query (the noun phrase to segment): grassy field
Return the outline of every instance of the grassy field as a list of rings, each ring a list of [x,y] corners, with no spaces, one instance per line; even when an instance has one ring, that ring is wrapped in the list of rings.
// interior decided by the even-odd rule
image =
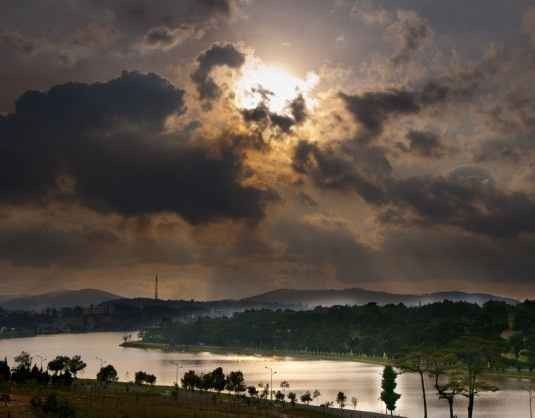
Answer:
[[[205,393],[180,391],[178,397],[173,396],[169,387],[137,387],[125,384],[114,384],[103,390],[90,381],[78,382],[73,389],[53,389],[49,387],[27,386],[11,386],[3,392],[9,392],[12,400],[7,406],[0,404],[0,418],[63,417],[59,413],[46,413],[38,407],[31,407],[32,399],[45,400],[53,392],[61,403],[67,403],[77,418],[240,418],[264,417],[269,418],[318,418],[331,414],[298,406],[284,405],[257,400],[245,399],[227,395],[217,395],[213,393]]]

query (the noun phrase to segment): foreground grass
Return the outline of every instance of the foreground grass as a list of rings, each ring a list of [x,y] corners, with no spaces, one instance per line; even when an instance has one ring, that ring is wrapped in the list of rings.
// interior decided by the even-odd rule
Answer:
[[[222,394],[179,391],[178,397],[173,397],[169,387],[137,387],[121,383],[108,386],[106,389],[100,388],[90,381],[80,381],[72,389],[31,386],[11,386],[9,389],[12,400],[8,407],[0,404],[0,417],[21,418],[51,417],[30,406],[31,399],[35,397],[45,398],[53,392],[61,399],[65,400],[74,408],[76,418],[217,418],[253,418],[257,417],[274,418],[318,418],[326,415],[322,412],[308,409],[299,406],[281,405],[264,401],[245,399]]]

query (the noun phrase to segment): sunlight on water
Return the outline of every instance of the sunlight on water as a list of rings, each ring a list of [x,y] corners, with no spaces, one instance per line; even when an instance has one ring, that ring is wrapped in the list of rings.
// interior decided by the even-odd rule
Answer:
[[[382,367],[354,362],[296,360],[286,357],[268,357],[247,355],[200,353],[167,353],[156,350],[145,350],[119,347],[124,333],[93,333],[91,334],[44,336],[0,341],[0,357],[7,356],[9,361],[23,349],[35,356],[40,355],[50,360],[59,354],[73,355],[79,353],[88,364],[83,377],[94,377],[100,366],[99,357],[116,367],[122,380],[132,380],[136,371],[142,370],[155,374],[159,384],[173,384],[176,377],[176,364],[181,365],[180,374],[191,369],[199,372],[210,371],[219,366],[226,372],[233,370],[243,370],[247,384],[269,383],[269,375],[265,367],[270,365],[277,373],[274,377],[274,387],[278,390],[281,380],[290,382],[290,390],[300,394],[306,390],[319,390],[322,395],[316,403],[334,401],[338,391],[343,391],[350,400],[353,395],[359,399],[359,409],[377,412],[384,412],[379,398]],[[503,379],[496,383],[502,390],[496,393],[481,395],[476,404],[476,418],[519,418],[529,416],[527,394],[523,389],[523,383],[513,379]],[[398,388],[402,395],[397,413],[410,418],[422,417],[419,381],[415,375],[400,375]],[[429,382],[429,392],[430,416],[434,418],[448,418],[446,403],[437,399]],[[459,401],[457,413],[459,418],[465,417],[465,402]]]

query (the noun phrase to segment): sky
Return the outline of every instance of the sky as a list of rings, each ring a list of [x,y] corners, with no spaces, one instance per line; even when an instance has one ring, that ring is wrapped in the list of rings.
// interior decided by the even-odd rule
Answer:
[[[100,288],[126,296],[151,296],[154,276],[158,272],[162,298],[206,299],[239,298],[279,288],[364,288],[406,293],[458,290],[497,293],[522,299],[535,296],[535,6],[531,0],[159,0],[3,0],[0,23],[0,294],[36,293],[59,289]]]

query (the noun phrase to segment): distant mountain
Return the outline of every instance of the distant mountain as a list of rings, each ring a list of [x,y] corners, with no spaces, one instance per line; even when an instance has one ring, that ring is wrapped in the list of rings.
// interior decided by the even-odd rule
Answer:
[[[487,294],[476,294],[460,292],[443,292],[424,294],[398,294],[368,290],[359,288],[353,288],[351,289],[304,290],[282,289],[273,291],[244,299],[242,300],[251,303],[268,303],[296,307],[306,308],[306,309],[318,306],[351,305],[363,305],[372,302],[382,305],[403,303],[408,306],[416,306],[420,304],[427,304],[449,300],[454,302],[459,301],[464,301],[472,303],[482,304],[488,301],[501,301],[512,304],[518,303],[518,301],[508,298]]]
[[[120,296],[104,291],[93,289],[84,289],[80,290],[70,290],[53,292],[37,295],[16,297],[4,299],[0,296],[0,307],[9,310],[40,311],[49,308],[54,308],[73,307],[77,306],[86,307],[92,305],[98,305],[104,302],[122,298]]]

